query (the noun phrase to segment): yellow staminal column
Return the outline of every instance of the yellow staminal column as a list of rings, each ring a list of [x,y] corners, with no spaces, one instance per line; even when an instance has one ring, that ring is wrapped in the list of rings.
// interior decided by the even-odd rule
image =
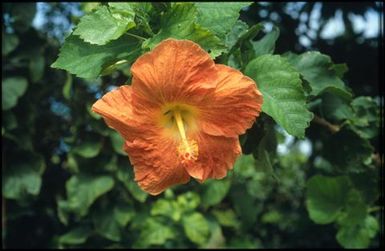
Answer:
[[[183,164],[189,164],[193,162],[197,159],[198,155],[198,146],[195,140],[188,140],[186,136],[186,133],[184,124],[183,119],[179,110],[174,110],[173,113],[175,120],[180,136],[182,140],[182,144],[178,146],[178,155],[181,159]]]

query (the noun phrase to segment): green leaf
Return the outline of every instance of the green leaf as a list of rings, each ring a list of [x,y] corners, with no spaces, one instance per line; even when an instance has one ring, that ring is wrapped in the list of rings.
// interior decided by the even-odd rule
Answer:
[[[261,222],[263,223],[267,223],[278,224],[282,219],[283,215],[279,212],[276,210],[271,210],[273,211],[266,212],[266,213],[262,215]]]
[[[220,224],[224,226],[238,228],[240,225],[233,210],[232,209],[228,209],[223,211],[221,210],[213,210],[212,212],[217,219]]]
[[[132,207],[125,204],[118,204],[114,209],[114,215],[115,219],[121,227],[125,227],[134,217],[135,216],[135,212],[133,208]]]
[[[367,215],[364,222],[362,224],[353,226],[347,225],[343,225],[339,230],[336,236],[337,241],[345,248],[366,248],[370,246],[370,241],[377,233],[379,229],[379,225],[377,221],[373,216]]]
[[[221,3],[219,8],[218,3],[210,2],[196,2],[195,5],[197,9],[198,13],[197,18],[197,22],[205,28],[211,31],[220,38],[224,38],[226,34],[230,31],[238,19],[240,10],[245,7],[249,6],[253,2],[227,2]]]
[[[261,110],[269,115],[290,134],[299,138],[303,138],[305,134],[305,130],[308,126],[313,117],[312,113],[307,110],[306,106],[304,93],[301,85],[301,81],[298,74],[285,59],[277,55],[263,55],[251,61],[246,68],[245,73],[256,81],[257,85],[265,98]]]
[[[190,3],[175,3],[161,18],[161,27],[158,33],[153,37],[148,39],[143,43],[142,47],[152,49],[159,43],[165,39],[170,38],[191,40],[199,44],[206,50],[211,50],[213,58],[225,50],[225,47],[221,40],[208,30],[195,23],[197,12],[196,7]]]
[[[114,180],[112,177],[104,175],[94,176],[83,174],[73,176],[66,182],[67,198],[68,198],[66,202],[67,211],[75,212],[77,214],[81,216],[85,216],[88,212],[88,208],[93,204],[95,200],[112,189],[114,185]]]
[[[124,36],[107,44],[102,46],[92,45],[81,40],[78,36],[71,35],[66,38],[65,42],[60,51],[59,57],[51,66],[51,67],[65,70],[82,78],[91,79],[97,78],[104,68],[120,60],[125,59],[130,62],[133,62],[137,57],[140,50],[140,46],[138,41],[132,38],[124,37]]]
[[[129,11],[127,8],[122,11],[119,9],[112,8],[110,9],[106,6],[98,6],[95,11],[86,15],[81,18],[80,22],[72,34],[77,35],[85,41],[92,44],[104,45],[110,41],[115,40],[122,36],[125,32],[135,26],[134,18],[135,14],[133,10]]]
[[[115,241],[117,242],[121,240],[121,233],[120,226],[116,220],[114,212],[114,208],[110,208],[108,209],[100,210],[96,211],[93,215],[93,220],[95,227],[96,231],[102,236],[110,240]]]
[[[22,77],[10,77],[2,81],[2,110],[6,110],[10,109],[16,105],[19,98],[24,95],[25,92],[27,88],[27,84],[28,84],[26,79]]]
[[[319,52],[315,51],[307,52],[297,56],[291,55],[288,59],[289,61],[298,71],[310,85],[311,89],[312,89],[310,94],[316,96],[324,92],[330,92],[340,96],[346,100],[350,100],[352,96],[351,92],[346,87],[343,81],[339,77],[341,74],[341,72],[336,73],[336,72],[333,68],[334,65],[330,57]]]
[[[90,139],[87,141],[83,142],[79,145],[75,146],[72,151],[72,152],[77,154],[85,158],[92,158],[98,155],[102,147],[102,143],[100,140],[94,139]]]
[[[184,231],[188,238],[193,242],[199,245],[201,245],[205,244],[209,235],[209,228],[208,223],[204,216],[198,212],[194,212],[194,213],[188,215],[184,215],[182,219],[183,223]]]
[[[134,248],[140,248],[147,247],[151,245],[163,245],[167,240],[175,238],[176,233],[175,232],[172,228],[155,220],[155,218],[147,218],[141,232],[138,240]]]
[[[334,165],[334,168],[341,172],[346,173],[356,173],[363,172],[367,171],[366,161],[371,158],[372,153],[374,149],[373,148],[368,140],[362,138],[353,131],[347,128],[344,128],[339,131],[332,136],[334,137],[329,137],[324,143],[323,152],[324,156],[328,161]]]
[[[225,243],[226,241],[224,236],[222,230],[221,226],[214,220],[209,220],[208,222],[209,224],[209,228],[211,233],[210,237],[204,246],[202,246],[202,248],[207,249],[212,249],[221,248],[225,247]]]
[[[280,33],[278,28],[274,26],[272,31],[268,33],[262,38],[258,41],[251,41],[252,45],[254,54],[254,58],[267,54],[273,54],[275,47],[276,40],[278,39]]]
[[[31,79],[32,82],[34,83],[38,81],[43,77],[45,68],[45,61],[44,57],[38,54],[36,54],[32,56],[30,61],[29,64],[29,68]]]
[[[380,120],[380,106],[370,97],[358,97],[353,100],[351,104],[355,115],[350,117],[350,121],[352,130],[356,132],[360,137],[367,139],[371,139],[377,136],[379,132]]]
[[[249,26],[244,22],[240,20],[237,20],[235,24],[233,26],[230,32],[226,35],[225,42],[225,43],[228,48],[232,48],[238,41],[240,37],[241,37],[248,32]]]
[[[118,180],[120,180],[135,199],[142,203],[145,202],[148,196],[148,193],[144,192],[137,184],[134,180],[133,173],[132,175],[132,170],[128,170],[130,169],[123,167],[118,169],[117,176]]]
[[[306,204],[309,215],[312,220],[318,224],[327,224],[333,222],[338,216],[341,211],[345,205],[348,193],[351,186],[349,179],[345,176],[329,177],[319,175],[315,175],[307,181]]]
[[[17,159],[3,166],[2,185],[2,193],[5,198],[10,199],[15,199],[19,200],[23,199],[26,195],[33,195],[35,196],[39,194],[42,182],[41,176],[45,168],[45,164],[44,160],[41,155],[31,152],[25,152],[21,153],[22,159],[20,160]]]
[[[221,180],[208,180],[204,185],[205,190],[204,191],[202,195],[202,204],[206,207],[212,206],[217,204],[221,202],[224,199],[228,192],[231,184],[229,179],[223,179]]]
[[[348,195],[348,196],[345,207],[345,213],[340,216],[338,220],[338,223],[342,225],[347,225],[352,226],[356,225],[361,224],[363,223],[367,214],[367,207],[359,191],[355,189],[351,189]]]
[[[200,198],[198,194],[193,192],[188,192],[178,196],[176,200],[177,202],[178,207],[183,211],[186,212],[192,211],[197,208],[200,204]]]
[[[120,134],[116,132],[111,130],[110,135],[111,142],[113,147],[115,151],[116,152],[122,155],[127,155],[127,153],[123,150],[124,140]]]
[[[252,177],[255,173],[256,170],[254,169],[256,168],[255,161],[254,157],[251,155],[240,155],[242,156],[238,157],[234,165],[234,171],[237,176],[246,177]]]
[[[2,33],[2,56],[5,56],[14,50],[18,46],[19,42],[19,38],[14,34]]]
[[[153,205],[151,209],[151,215],[162,215],[170,218],[177,222],[178,221],[180,220],[182,214],[182,210],[181,209],[175,201],[171,201],[163,199],[158,199]]]
[[[78,245],[83,243],[86,242],[86,241],[91,234],[91,228],[83,225],[75,228],[71,230],[65,234],[61,236],[60,235],[59,241],[61,244],[74,245]]]
[[[325,93],[321,95],[322,100],[321,107],[323,116],[329,121],[333,122],[340,122],[347,119],[351,118],[353,114],[353,110],[349,104],[349,102],[336,95],[334,95],[330,93]]]

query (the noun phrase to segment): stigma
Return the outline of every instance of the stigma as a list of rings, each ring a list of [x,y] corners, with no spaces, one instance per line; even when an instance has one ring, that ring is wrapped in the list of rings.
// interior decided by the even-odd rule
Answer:
[[[192,139],[188,139],[186,136],[185,126],[184,123],[183,118],[179,109],[177,109],[173,111],[173,115],[175,123],[176,123],[181,140],[181,142],[177,148],[177,154],[182,164],[187,165],[188,165],[196,161],[198,157],[199,151],[198,145],[196,141]]]

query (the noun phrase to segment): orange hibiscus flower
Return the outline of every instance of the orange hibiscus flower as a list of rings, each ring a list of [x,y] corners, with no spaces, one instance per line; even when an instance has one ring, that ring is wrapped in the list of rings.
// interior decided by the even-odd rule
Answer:
[[[153,195],[157,195],[172,185],[189,182],[190,176],[201,182],[209,178],[221,179],[226,176],[228,170],[232,168],[236,159],[241,153],[238,136],[250,128],[261,111],[262,95],[258,90],[254,81],[244,75],[239,71],[224,65],[215,64],[208,54],[197,44],[188,40],[167,39],[162,42],[150,52],[145,54],[138,58],[131,68],[132,76],[132,86],[125,85],[106,94],[93,105],[92,110],[101,115],[109,126],[118,131],[125,140],[124,150],[128,153],[130,161],[134,168],[135,179],[143,190]]]

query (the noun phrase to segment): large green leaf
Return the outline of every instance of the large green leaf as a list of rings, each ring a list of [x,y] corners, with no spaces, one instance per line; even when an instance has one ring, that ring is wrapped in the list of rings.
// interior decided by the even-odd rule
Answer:
[[[202,195],[202,204],[206,207],[212,206],[217,204],[221,202],[227,194],[230,188],[231,183],[229,179],[223,179],[221,180],[211,180],[207,181],[204,185],[204,191]]]
[[[68,198],[62,206],[65,211],[70,212],[74,212],[80,216],[84,216],[88,213],[88,208],[92,205],[97,198],[106,193],[113,188],[114,184],[114,180],[112,177],[104,175],[94,176],[83,174],[73,176],[66,182],[67,198]]]
[[[212,32],[200,26],[199,24],[195,23],[197,12],[196,7],[190,3],[176,3],[161,17],[161,27],[158,33],[153,37],[148,39],[143,43],[142,47],[152,49],[163,40],[169,38],[182,39],[186,39],[194,41],[207,50],[211,50],[211,55],[214,57],[220,54],[225,49],[224,45],[219,38],[215,36]]]
[[[299,75],[291,65],[287,61],[287,60],[277,55],[263,55],[251,61],[246,68],[245,73],[256,81],[258,87],[263,95],[263,100],[262,111],[269,115],[290,134],[297,137],[303,138],[305,134],[305,130],[313,117],[312,113],[307,110],[304,93]]]
[[[22,158],[11,163],[7,163],[7,164],[3,166],[2,185],[2,193],[5,198],[21,200],[27,195],[38,195],[40,191],[42,180],[41,176],[45,168],[45,164],[44,159],[40,155],[30,152],[21,153]]]
[[[86,15],[82,17],[73,34],[78,35],[85,41],[92,44],[104,45],[110,41],[118,38],[124,34],[128,30],[135,27],[134,17],[135,15],[134,11],[127,8],[123,11],[112,7],[110,8],[106,6],[98,6],[95,11]]]
[[[218,7],[218,3],[212,2],[196,2],[195,5],[198,11],[197,22],[214,33],[216,35],[221,38],[224,38],[225,34],[229,32],[236,22],[239,16],[239,13],[242,8],[249,6],[252,2],[227,2],[222,3]]]
[[[272,31],[271,31],[264,36],[264,37],[257,41],[252,41],[251,43],[253,48],[254,56],[254,57],[258,57],[262,55],[269,54],[273,54],[275,47],[276,40],[278,39],[279,35],[279,29],[275,26],[274,26]]]
[[[328,177],[317,175],[311,178],[307,181],[307,185],[306,204],[309,215],[312,220],[318,224],[327,224],[332,222],[336,219],[343,208],[344,208],[351,185],[349,180],[346,176]]]
[[[209,233],[209,226],[207,221],[203,215],[197,212],[188,215],[184,215],[182,219],[185,233],[190,240],[195,243],[199,245],[206,243]]]
[[[10,109],[16,105],[19,98],[20,97],[24,94],[27,88],[27,84],[28,84],[26,79],[22,77],[10,77],[2,81],[2,110],[6,110]]]
[[[337,241],[345,248],[352,248],[356,249],[361,248],[365,248],[369,247],[370,241],[377,233],[379,229],[379,225],[377,221],[373,216],[367,215],[363,223],[358,225],[353,226],[349,225],[343,225],[339,230],[336,236]]]
[[[338,223],[342,225],[347,225],[351,226],[358,225],[363,223],[367,214],[367,207],[364,200],[361,195],[359,191],[355,189],[351,189],[349,192],[346,203],[344,212],[338,219]]]
[[[311,93],[309,94],[316,96],[320,94],[325,91],[334,93],[350,101],[352,94],[346,87],[343,81],[339,78],[340,72],[337,72],[333,67],[334,65],[330,57],[319,52],[315,51],[310,51],[297,56],[293,54],[287,57],[290,62],[298,71],[310,85],[311,89]]]
[[[134,198],[142,203],[145,202],[148,196],[148,193],[144,192],[138,185],[134,180],[134,175],[132,174],[132,170],[131,170],[126,167],[122,167],[118,169],[117,173],[117,177],[119,181],[121,181]]]
[[[81,40],[78,36],[72,35],[66,38],[65,42],[60,51],[59,57],[51,66],[55,68],[66,70],[82,78],[93,79],[97,78],[104,68],[120,60],[124,59],[130,62],[136,59],[140,51],[140,45],[138,40],[124,36],[105,45],[99,46],[90,44]]]
[[[145,222],[137,242],[134,246],[134,248],[140,248],[147,247],[151,245],[163,245],[167,240],[175,238],[176,234],[174,230],[170,227],[155,220],[155,218],[148,218]]]

